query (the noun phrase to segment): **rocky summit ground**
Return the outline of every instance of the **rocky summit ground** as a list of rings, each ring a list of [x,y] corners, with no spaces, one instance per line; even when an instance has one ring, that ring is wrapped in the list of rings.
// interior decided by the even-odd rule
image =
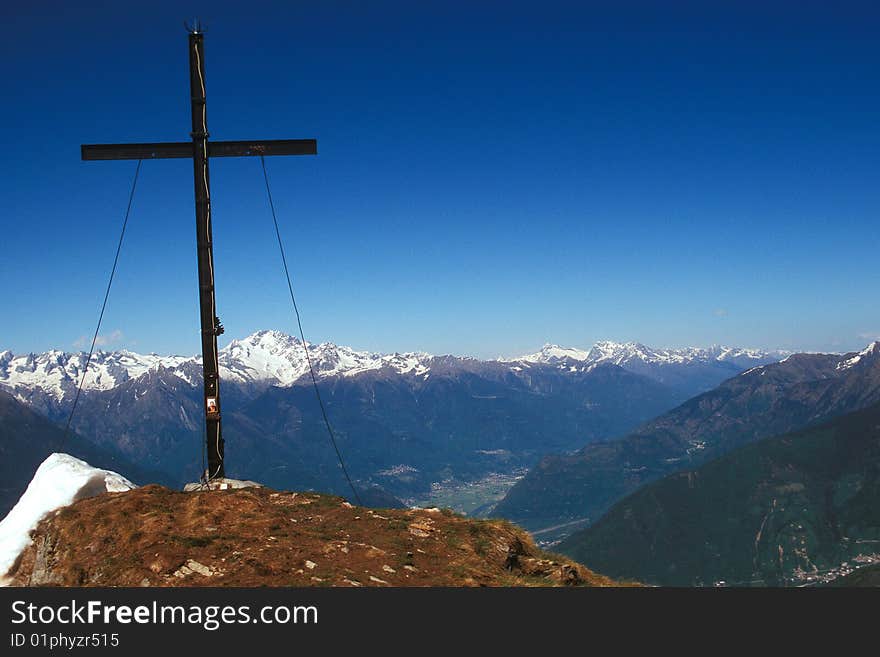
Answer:
[[[566,585],[613,586],[617,583],[565,558],[540,552],[526,533],[506,521],[474,520],[436,509],[380,510],[355,507],[341,498],[311,493],[279,492],[264,488],[183,493],[152,485],[122,493],[108,493],[66,506],[41,522],[33,534],[34,541],[10,572],[12,585],[111,586],[555,586]]]

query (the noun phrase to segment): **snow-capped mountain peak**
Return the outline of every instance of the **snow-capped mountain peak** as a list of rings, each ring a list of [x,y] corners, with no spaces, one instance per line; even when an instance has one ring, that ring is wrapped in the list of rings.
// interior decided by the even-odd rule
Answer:
[[[568,359],[576,361],[588,361],[590,352],[579,349],[561,347],[555,344],[545,344],[539,352],[520,357],[512,360],[534,363],[551,363]]]
[[[219,358],[222,376],[226,375],[241,382],[248,382],[266,380],[279,384],[289,384],[304,374],[308,368],[302,344],[296,338],[277,331],[260,331],[240,340],[234,340],[220,351]]]
[[[656,362],[670,359],[663,357],[659,351],[648,347],[640,343],[633,342],[621,343],[606,340],[597,342],[589,351],[589,361],[597,363],[611,363],[617,365],[621,365],[635,359],[647,362]]]
[[[880,341],[874,341],[865,348],[853,356],[852,356],[841,361],[837,366],[837,370],[843,370],[851,368],[857,365],[880,355]]]
[[[421,373],[427,370],[425,363],[431,357],[426,354],[379,354],[357,351],[348,347],[326,342],[318,344],[306,343],[308,360],[301,340],[277,331],[260,331],[242,340],[234,340],[220,352],[221,375],[243,382],[270,382],[276,385],[286,386],[291,385],[309,372],[309,358],[317,376],[350,376],[367,371],[389,368],[400,373]]]

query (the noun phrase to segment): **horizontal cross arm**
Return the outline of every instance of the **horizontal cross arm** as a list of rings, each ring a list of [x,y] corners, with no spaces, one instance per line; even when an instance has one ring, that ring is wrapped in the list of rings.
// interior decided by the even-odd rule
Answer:
[[[141,159],[191,158],[193,154],[193,147],[192,142],[168,142],[164,143],[116,144],[93,144],[81,146],[81,160],[116,160]]]
[[[218,141],[208,142],[208,151],[209,157],[213,157],[275,155],[317,155],[317,142],[313,139],[291,139],[289,140],[264,140],[242,141]]]
[[[193,157],[193,142],[163,142],[158,143],[124,144],[93,144],[81,146],[81,160],[117,160],[187,158]],[[317,144],[315,139],[294,139],[288,140],[208,141],[208,157],[296,155],[317,155]]]

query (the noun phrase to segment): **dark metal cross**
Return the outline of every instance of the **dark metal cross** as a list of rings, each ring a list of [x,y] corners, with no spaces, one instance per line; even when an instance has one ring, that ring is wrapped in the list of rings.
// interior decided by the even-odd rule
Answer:
[[[225,477],[224,458],[224,441],[222,436],[217,336],[224,332],[217,314],[215,300],[209,175],[208,168],[209,157],[283,155],[316,155],[317,145],[314,139],[209,142],[207,132],[203,32],[197,27],[189,32],[189,55],[192,122],[191,142],[174,142],[127,144],[101,144],[81,145],[82,160],[100,160],[192,158],[194,167],[195,202],[200,310],[204,383],[204,404],[206,421],[207,459],[206,481]]]

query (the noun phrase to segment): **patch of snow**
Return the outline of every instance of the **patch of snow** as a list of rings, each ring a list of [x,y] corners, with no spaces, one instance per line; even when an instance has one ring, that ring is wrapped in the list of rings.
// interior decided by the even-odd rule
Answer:
[[[50,513],[73,502],[107,492],[120,492],[136,488],[134,484],[115,472],[96,468],[81,460],[63,453],[53,453],[40,465],[28,487],[16,505],[0,523],[0,575],[5,575],[14,564],[18,557],[31,543],[31,533],[42,519]]]
[[[853,356],[840,362],[836,367],[837,370],[843,370],[848,369],[856,365],[866,358],[880,354],[880,341],[875,341],[870,344],[864,349]]]

